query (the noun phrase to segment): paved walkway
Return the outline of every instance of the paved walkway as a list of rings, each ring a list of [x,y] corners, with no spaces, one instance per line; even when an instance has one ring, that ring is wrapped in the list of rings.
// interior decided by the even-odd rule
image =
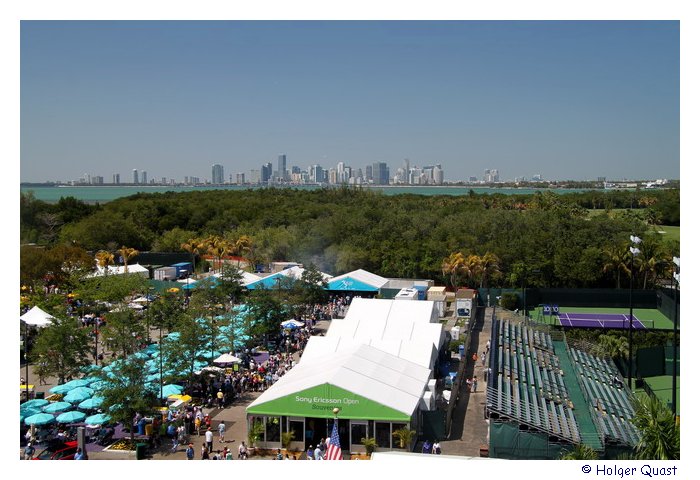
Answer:
[[[472,339],[466,362],[465,378],[477,377],[477,392],[468,392],[466,384],[460,385],[459,399],[453,414],[452,429],[450,439],[441,442],[443,453],[448,455],[479,456],[481,448],[488,445],[488,422],[484,417],[484,412],[486,401],[484,374],[489,365],[482,366],[480,358],[482,352],[486,351],[486,342],[490,339],[491,325],[491,309],[484,310],[481,306],[479,314],[484,314],[484,320],[478,322],[472,334]],[[472,361],[471,356],[475,351],[479,358],[476,362]]]

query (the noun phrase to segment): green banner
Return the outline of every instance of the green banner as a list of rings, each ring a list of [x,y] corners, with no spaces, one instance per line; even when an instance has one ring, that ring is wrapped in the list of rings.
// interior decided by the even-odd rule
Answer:
[[[338,419],[370,420],[410,421],[411,416],[356,394],[326,383],[285,397],[273,400],[247,408],[247,413],[253,415],[284,416],[312,417],[321,418],[334,418],[333,409],[339,407]]]

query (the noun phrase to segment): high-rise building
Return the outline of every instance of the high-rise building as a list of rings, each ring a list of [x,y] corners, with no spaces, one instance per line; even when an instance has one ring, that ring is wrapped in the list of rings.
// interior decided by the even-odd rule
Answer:
[[[214,164],[213,166],[212,164],[212,183],[216,185],[220,185],[224,183],[224,168],[222,165],[218,164]]]
[[[134,184],[138,184],[139,182],[139,176],[138,171],[137,169],[133,169],[133,182]]]
[[[324,178],[323,180],[324,175],[323,168],[319,165],[314,165],[311,167],[310,178],[311,176],[311,181],[315,183],[324,183]]]
[[[260,182],[265,183],[269,182],[272,177],[272,163],[268,162],[261,167],[260,174]]]
[[[116,185],[120,184],[120,174],[116,173],[114,173],[113,176],[113,181],[112,183]]]
[[[373,180],[373,176],[372,165],[367,165],[365,168],[365,179],[369,182],[371,182]]]
[[[437,165],[433,168],[432,173],[432,183],[433,183],[437,185],[441,185],[444,181],[444,172],[441,167],[440,165]]]
[[[492,183],[499,182],[500,180],[499,173],[498,169],[486,169],[484,175],[484,182],[488,183]]]
[[[285,181],[287,178],[286,155],[287,154],[280,154],[278,157],[278,166],[277,173],[276,177],[280,179],[280,181]]]
[[[389,185],[389,170],[386,163],[382,162],[375,162],[372,167],[373,183],[381,185]]]
[[[147,173],[144,169],[141,173],[141,183],[145,185],[145,184],[149,183],[147,181]]]
[[[241,185],[245,184],[245,174],[243,173],[237,173],[236,176],[236,184]]]
[[[257,170],[259,169],[250,169],[248,181],[251,184],[257,184],[261,182],[261,170],[263,169]]]

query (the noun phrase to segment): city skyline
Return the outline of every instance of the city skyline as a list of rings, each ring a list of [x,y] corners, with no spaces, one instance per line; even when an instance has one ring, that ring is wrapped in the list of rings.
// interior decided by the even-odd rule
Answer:
[[[29,22],[21,22],[21,182],[39,182],[79,178],[83,175],[129,178],[127,166],[117,170],[109,165],[130,165],[154,179],[210,178],[213,163],[225,166],[225,180],[270,162],[279,170],[275,151],[285,151],[290,165],[331,167],[340,163],[356,168],[386,162],[392,176],[405,157],[417,166],[441,164],[446,182],[467,181],[489,169],[498,169],[502,179],[529,178],[538,173],[551,180],[588,180],[603,176],[610,178],[679,178],[679,22],[557,22],[454,22],[149,22]]]

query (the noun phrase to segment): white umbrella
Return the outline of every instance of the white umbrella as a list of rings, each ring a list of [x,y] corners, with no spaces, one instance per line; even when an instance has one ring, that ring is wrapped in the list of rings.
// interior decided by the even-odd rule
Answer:
[[[234,363],[239,363],[242,361],[240,358],[236,357],[231,354],[228,353],[224,353],[212,362],[215,363],[225,364]]]
[[[279,324],[284,328],[302,327],[306,324],[305,323],[292,319],[280,323],[282,324]]]

